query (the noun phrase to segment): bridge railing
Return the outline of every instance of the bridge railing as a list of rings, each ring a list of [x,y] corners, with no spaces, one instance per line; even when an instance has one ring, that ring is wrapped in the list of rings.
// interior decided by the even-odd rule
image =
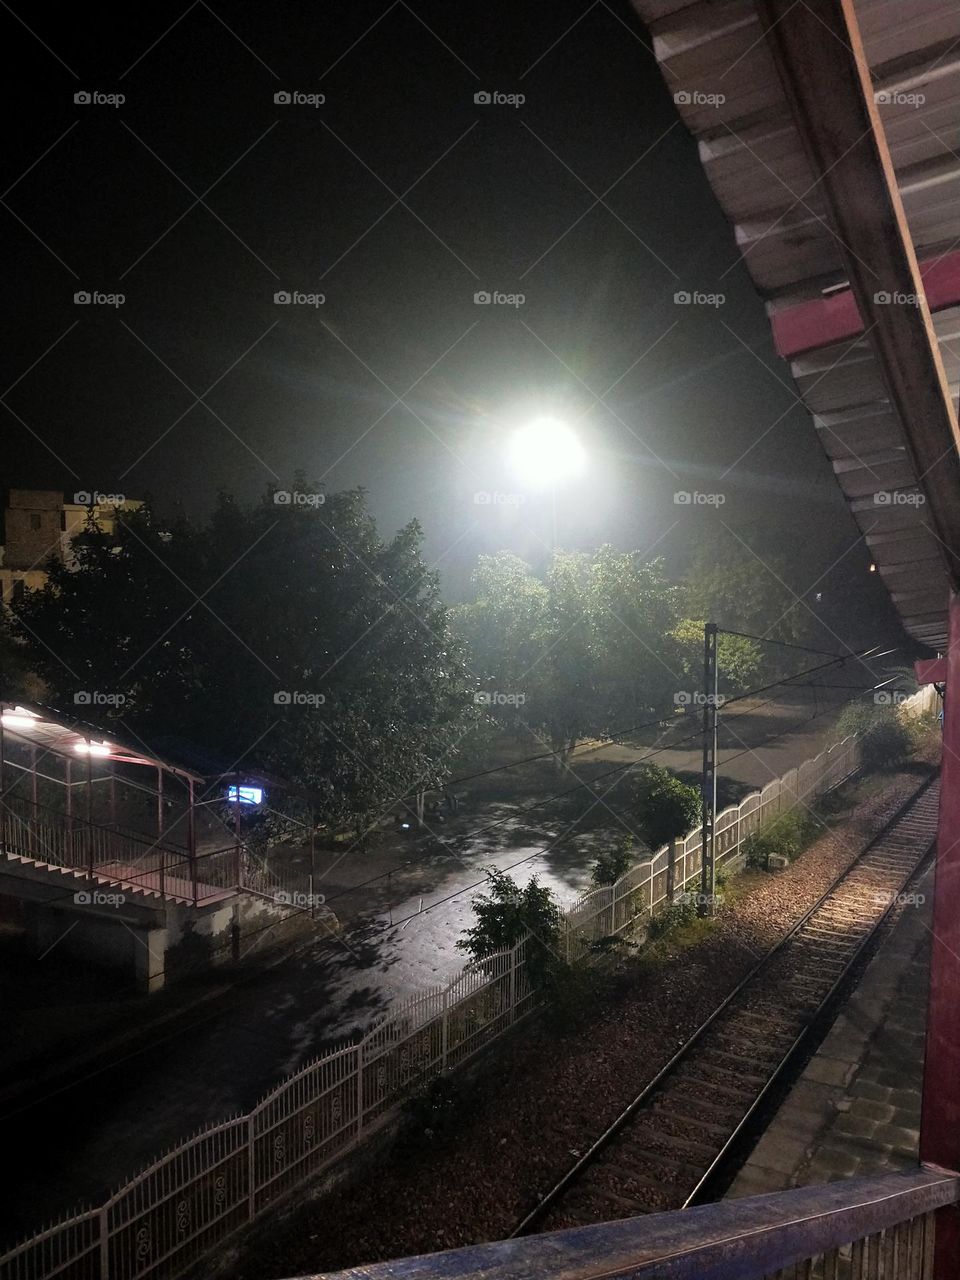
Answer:
[[[328,1274],[322,1280],[422,1280],[511,1280],[520,1275],[542,1280],[686,1280],[762,1280],[791,1277],[822,1280],[926,1280],[933,1275],[936,1211],[955,1205],[960,1197],[960,1176],[920,1171],[850,1179],[666,1213],[632,1218],[376,1264]]]
[[[281,882],[241,845],[239,852],[235,842],[191,856],[187,848],[171,843],[165,836],[159,840],[117,825],[106,826],[17,796],[7,796],[0,805],[0,850],[73,870],[77,873],[103,877],[113,885],[132,887],[170,899],[198,904],[241,887],[263,892],[281,902],[277,892]]]

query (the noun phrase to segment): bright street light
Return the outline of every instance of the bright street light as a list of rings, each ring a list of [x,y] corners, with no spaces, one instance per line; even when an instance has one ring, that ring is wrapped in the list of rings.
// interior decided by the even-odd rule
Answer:
[[[510,460],[517,473],[530,488],[554,488],[561,482],[571,478],[583,470],[586,460],[585,450],[572,430],[564,423],[556,419],[546,417],[535,420],[516,432],[510,441],[509,452]]]

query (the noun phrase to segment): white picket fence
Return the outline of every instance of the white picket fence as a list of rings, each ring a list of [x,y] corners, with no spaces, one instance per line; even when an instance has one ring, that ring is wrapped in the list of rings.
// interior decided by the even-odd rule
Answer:
[[[392,1116],[411,1093],[442,1072],[459,1066],[534,1010],[540,1002],[526,965],[526,942],[465,968],[455,981],[402,1002],[357,1043],[325,1053],[280,1084],[249,1113],[212,1126],[185,1140],[126,1184],[98,1208],[71,1215],[0,1257],[1,1280],[170,1280],[300,1184],[329,1167]],[[666,903],[670,848],[664,847],[612,885],[582,896],[564,917],[563,936],[568,958],[581,959],[598,939],[624,932]],[[829,790],[858,767],[857,743],[849,737],[718,815],[715,828],[717,863],[735,858],[744,838],[767,820],[809,797]],[[700,829],[673,844],[675,893],[700,876]],[[903,714],[918,715],[937,705],[930,686],[903,704]]]
[[[701,828],[697,827],[682,838],[657,850],[650,858],[637,864],[613,884],[586,893],[566,912],[564,930],[565,955],[569,961],[579,960],[600,940],[635,929],[641,921],[669,903],[667,898],[699,888],[702,865]],[[829,791],[859,767],[859,751],[856,737],[850,736],[817,755],[716,815],[714,826],[715,865],[719,868],[737,858],[745,839],[770,820],[811,798]],[[918,717],[940,707],[934,686],[927,685],[898,705],[901,716]]]

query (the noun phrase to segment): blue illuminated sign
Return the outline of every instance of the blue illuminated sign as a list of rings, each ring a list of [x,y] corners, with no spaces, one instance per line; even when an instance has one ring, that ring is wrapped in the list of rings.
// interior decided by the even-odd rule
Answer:
[[[259,787],[241,785],[239,788],[239,800],[240,804],[261,805],[263,798],[263,789]],[[230,801],[236,802],[238,797],[238,789],[236,785],[232,785],[228,787],[227,796]]]

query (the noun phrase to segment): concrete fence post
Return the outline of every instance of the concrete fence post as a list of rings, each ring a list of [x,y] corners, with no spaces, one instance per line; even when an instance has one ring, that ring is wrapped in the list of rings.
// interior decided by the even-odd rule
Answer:
[[[680,856],[682,857],[683,838],[670,840],[667,847],[667,877],[666,896],[668,905],[673,904],[676,888],[676,864],[679,845],[680,849]]]
[[[100,1211],[98,1217],[99,1245],[99,1270],[100,1280],[109,1280],[110,1272],[109,1227],[109,1211],[105,1205]]]
[[[446,1070],[449,1050],[449,989],[446,989],[443,994],[441,1017],[441,1072]]]

